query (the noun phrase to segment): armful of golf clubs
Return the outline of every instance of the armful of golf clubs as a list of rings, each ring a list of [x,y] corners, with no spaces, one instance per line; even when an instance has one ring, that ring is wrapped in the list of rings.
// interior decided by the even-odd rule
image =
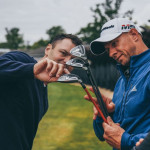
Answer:
[[[105,122],[107,123],[107,118],[109,115],[109,109],[105,107],[109,107],[109,105],[107,106],[105,102],[106,102],[106,100],[102,100],[104,99],[102,98],[107,99],[103,96],[102,96],[100,92],[94,77],[90,67],[90,65],[87,58],[85,48],[83,45],[78,45],[70,50],[71,55],[75,57],[67,62],[66,61],[66,65],[76,68],[82,69],[86,71],[87,75],[92,86],[93,91],[97,99],[96,101],[94,100],[86,88],[82,81],[78,76],[73,74],[67,75],[65,75],[58,79],[58,82],[63,82],[67,83],[74,82],[79,82],[82,86],[87,94],[89,98],[92,102],[96,108],[96,110],[97,110],[104,121]],[[108,99],[107,101],[108,102]]]
[[[98,87],[95,79],[91,69],[90,66],[90,65],[87,58],[86,53],[85,47],[83,45],[79,45],[71,49],[70,53],[76,58],[74,58],[72,59],[67,62],[66,61],[66,65],[85,70],[91,84],[95,95],[97,99],[98,104],[100,108],[100,110],[102,113],[101,117],[103,115],[105,119],[103,119],[106,123],[106,119],[109,115],[109,114],[105,105],[101,94]]]

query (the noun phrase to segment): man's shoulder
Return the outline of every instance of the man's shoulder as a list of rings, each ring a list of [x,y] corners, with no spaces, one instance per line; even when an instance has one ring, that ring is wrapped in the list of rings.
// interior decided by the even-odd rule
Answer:
[[[23,56],[30,57],[27,53],[20,51],[14,50],[16,51],[12,51],[4,54],[3,56],[9,56],[7,55],[16,56]]]
[[[27,54],[27,53],[20,51],[13,51],[9,52],[1,56],[4,57],[9,58],[14,60],[19,61],[27,62],[36,63],[36,60],[32,57]]]

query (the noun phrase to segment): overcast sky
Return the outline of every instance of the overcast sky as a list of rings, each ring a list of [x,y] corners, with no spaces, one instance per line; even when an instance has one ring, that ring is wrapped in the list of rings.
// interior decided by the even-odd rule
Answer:
[[[5,28],[6,26],[9,30],[10,29],[14,27],[18,27],[20,29],[20,33],[23,34],[23,37],[26,43],[28,40],[31,44],[41,38],[46,39],[48,38],[46,34],[46,30],[51,28],[53,26],[61,25],[65,30],[67,33],[71,33],[74,34],[79,31],[81,27],[85,27],[87,23],[91,22],[93,20],[92,16],[93,14],[90,9],[90,7],[94,7],[96,5],[95,4],[103,2],[105,0],[0,0],[0,42],[4,42],[5,40],[5,35],[6,33]],[[122,4],[121,10],[120,13],[122,13],[130,9],[134,9],[133,20],[138,22],[138,25],[141,25],[145,23],[148,24],[147,20],[150,19],[150,1],[148,0],[125,0]]]

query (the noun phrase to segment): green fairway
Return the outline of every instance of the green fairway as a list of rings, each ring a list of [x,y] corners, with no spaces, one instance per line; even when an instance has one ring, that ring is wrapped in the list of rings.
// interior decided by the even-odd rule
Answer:
[[[112,149],[108,144],[104,142],[100,142],[96,136],[95,136],[93,128],[93,122],[92,118],[93,112],[92,107],[93,107],[92,103],[86,101],[83,97],[85,94],[84,90],[80,86],[76,86],[68,84],[56,83],[51,83],[48,87],[49,108],[46,114],[40,123],[36,137],[34,141],[33,148],[33,150],[110,150]]]

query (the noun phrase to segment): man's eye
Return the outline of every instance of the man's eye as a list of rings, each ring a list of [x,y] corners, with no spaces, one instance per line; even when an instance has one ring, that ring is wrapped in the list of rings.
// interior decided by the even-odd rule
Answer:
[[[116,44],[118,43],[114,42],[112,43],[112,47],[116,47]]]
[[[62,53],[61,51],[62,55],[67,56],[67,53],[62,51]]]
[[[112,43],[113,48],[115,45],[115,43]]]

